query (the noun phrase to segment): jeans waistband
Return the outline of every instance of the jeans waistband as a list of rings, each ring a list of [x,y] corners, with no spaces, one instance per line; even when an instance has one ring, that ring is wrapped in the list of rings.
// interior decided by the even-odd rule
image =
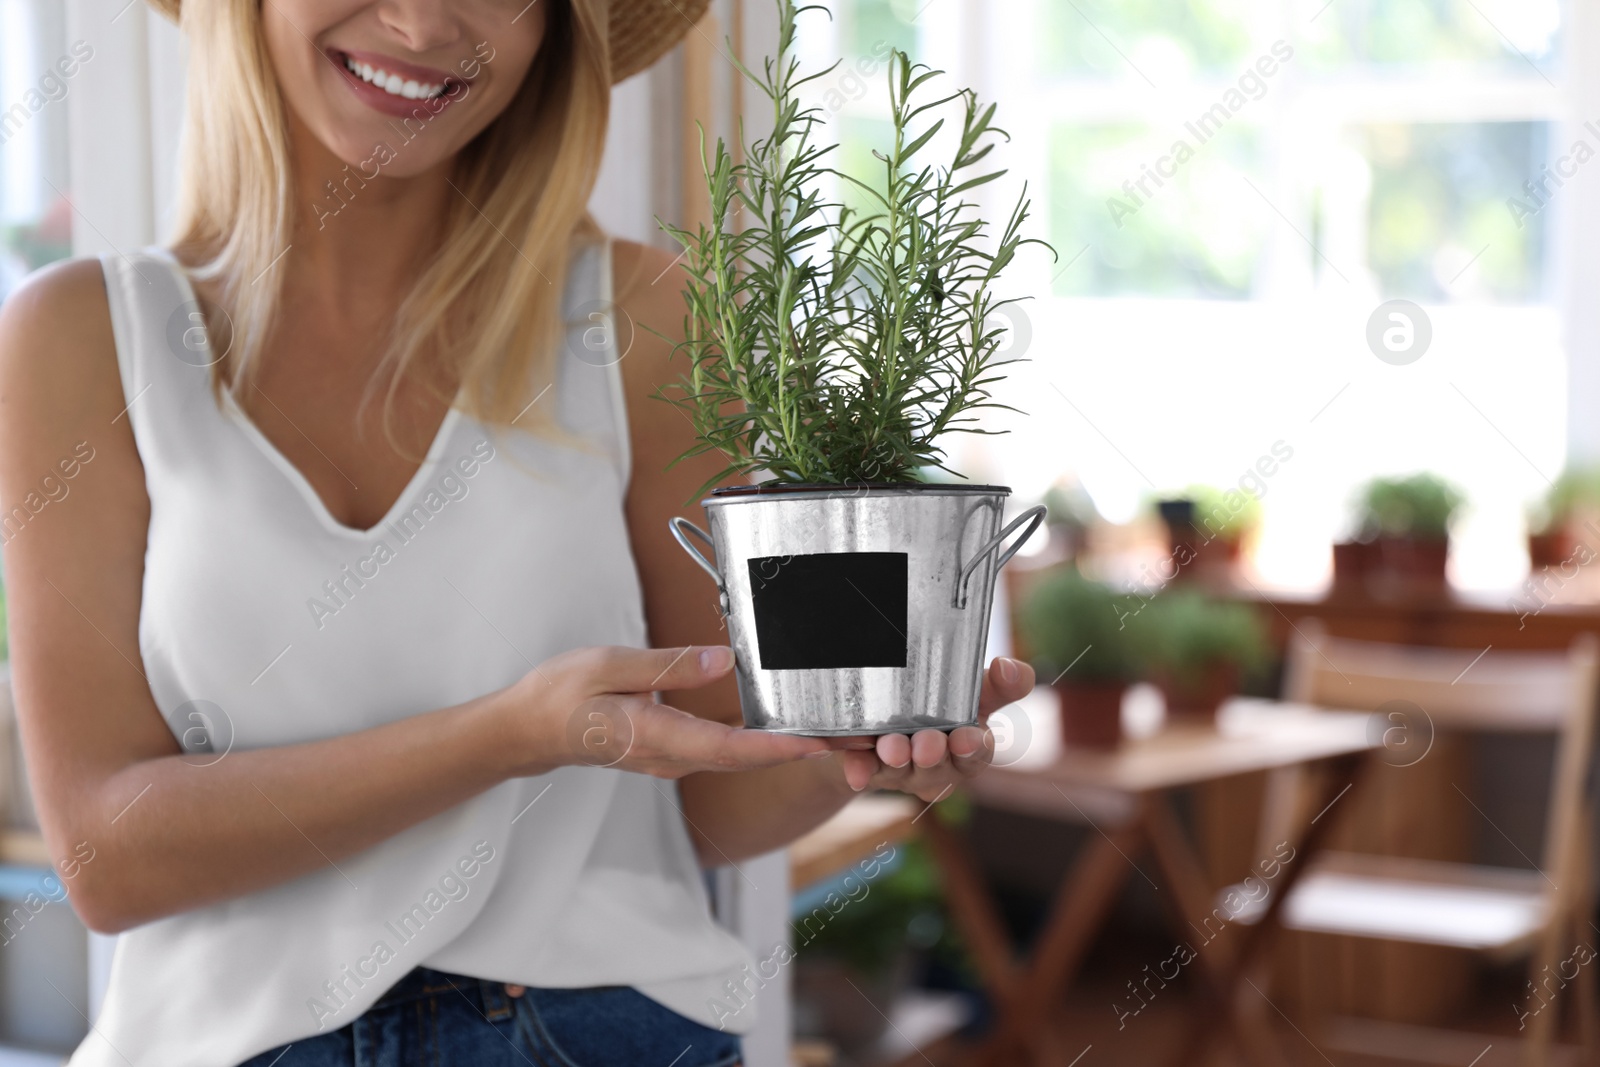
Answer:
[[[504,983],[440,971],[425,967],[417,967],[404,976],[375,1002],[373,1010],[380,1009],[434,996],[464,996],[471,1002],[492,1022],[509,1016],[513,1009]]]

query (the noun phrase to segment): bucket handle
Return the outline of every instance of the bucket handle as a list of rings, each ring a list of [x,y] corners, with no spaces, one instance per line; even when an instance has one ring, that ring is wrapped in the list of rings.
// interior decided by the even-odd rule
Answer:
[[[1033,535],[1046,517],[1047,509],[1044,505],[1036,505],[1022,513],[975,553],[971,560],[963,567],[956,585],[954,605],[958,610],[966,606],[968,580],[972,572],[982,561],[996,550],[1005,540],[1026,523],[1028,527],[1015,542],[1000,555],[996,565],[997,571],[1007,563]]]
[[[688,555],[713,578],[719,590],[719,607],[724,618],[729,614],[729,603],[724,581],[716,566],[709,561],[702,553],[689,542],[688,535],[693,535],[715,551],[715,545],[711,535],[683,517],[674,517],[669,522],[669,528],[673,536]]]
[[[688,555],[704,570],[710,575],[720,590],[724,587],[723,579],[717,568],[695,547],[688,541],[688,535],[693,535],[715,551],[714,541],[710,535],[687,519],[680,517],[673,517],[669,522],[669,528],[673,536]]]

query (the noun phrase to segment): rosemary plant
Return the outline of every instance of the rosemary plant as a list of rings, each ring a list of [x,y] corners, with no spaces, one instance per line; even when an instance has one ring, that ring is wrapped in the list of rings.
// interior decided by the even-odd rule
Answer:
[[[1017,301],[998,299],[993,283],[1025,243],[1042,243],[1020,236],[1030,209],[1025,190],[1000,234],[992,234],[966,195],[1006,173],[981,166],[1003,132],[970,90],[936,97],[929,85],[943,74],[893,51],[888,66],[893,142],[874,152],[883,180],[862,182],[830,165],[835,146],[817,144],[820,110],[802,107],[797,92],[833,70],[802,76],[792,52],[798,13],[794,0],[780,0],[780,54],[765,61],[763,76],[740,68],[772,103],[771,136],[746,144],[739,163],[720,138],[711,159],[702,154],[712,218],[696,232],[665,226],[682,245],[687,270],[685,340],[688,370],[665,396],[687,412],[701,440],[684,457],[720,450],[729,464],[711,483],[763,472],[777,481],[808,484],[891,483],[917,480],[919,469],[944,466],[940,438],[950,432],[988,433],[975,416],[981,409],[1002,407],[989,392],[1007,361],[998,358],[1005,332],[994,312]],[[834,179],[860,191],[864,209],[825,199],[822,188]],[[948,122],[950,154],[940,163],[924,161]]]

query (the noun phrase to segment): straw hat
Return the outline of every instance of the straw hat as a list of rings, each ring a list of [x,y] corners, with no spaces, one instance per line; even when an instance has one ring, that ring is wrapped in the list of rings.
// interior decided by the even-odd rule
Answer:
[[[610,0],[610,47],[614,81],[620,81],[647,68],[674,46],[704,14],[711,0]],[[173,21],[178,21],[181,0],[148,0],[152,7]]]

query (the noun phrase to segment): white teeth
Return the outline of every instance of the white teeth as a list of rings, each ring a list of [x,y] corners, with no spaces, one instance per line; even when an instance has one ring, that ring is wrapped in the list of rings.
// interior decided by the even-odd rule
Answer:
[[[428,99],[444,95],[445,86],[429,84],[406,79],[363,62],[358,62],[347,56],[345,60],[346,69],[368,83],[382,89],[387,93],[409,99]]]

